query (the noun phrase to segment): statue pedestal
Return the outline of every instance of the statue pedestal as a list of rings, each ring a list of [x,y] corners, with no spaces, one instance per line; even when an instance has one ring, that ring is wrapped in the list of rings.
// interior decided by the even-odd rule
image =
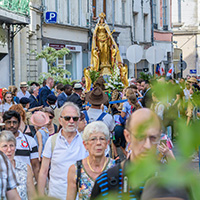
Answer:
[[[103,75],[109,75],[110,77],[111,73],[111,65],[110,64],[108,65],[100,65],[101,75],[105,76]]]

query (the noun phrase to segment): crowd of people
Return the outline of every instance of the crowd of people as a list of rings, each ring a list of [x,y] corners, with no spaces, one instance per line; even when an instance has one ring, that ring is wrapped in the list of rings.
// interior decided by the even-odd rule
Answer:
[[[112,191],[116,191],[118,199],[122,199],[125,194],[127,199],[148,199],[143,189],[147,191],[153,186],[155,191],[169,189],[155,184],[155,180],[149,180],[153,184],[142,184],[139,190],[134,190],[125,180],[128,165],[148,156],[148,151],[153,151],[163,165],[171,159],[175,159],[173,151],[173,141],[177,135],[174,125],[177,118],[184,117],[188,126],[200,116],[199,107],[194,94],[198,94],[200,88],[198,79],[194,77],[181,78],[180,80],[169,79],[168,81],[163,77],[150,81],[132,78],[129,82],[129,86],[122,91],[113,90],[111,94],[104,88],[103,79],[97,80],[90,92],[85,93],[85,81],[77,82],[72,85],[59,83],[55,84],[53,78],[49,77],[41,88],[37,82],[32,82],[29,87],[26,82],[20,82],[20,90],[15,86],[1,89],[0,120],[1,131],[0,136],[0,174],[1,178],[0,187],[1,199],[33,199],[39,196],[46,195],[64,200],[83,199],[83,200],[101,198],[106,199]],[[183,188],[173,188],[170,198],[189,199],[189,193]],[[165,84],[174,89],[174,93],[170,95],[170,91],[164,91],[167,95],[167,100],[163,102],[160,95],[161,91],[156,90],[156,84]],[[162,198],[167,197],[163,191]],[[161,155],[157,155],[156,150]],[[152,199],[157,197],[152,195]]]

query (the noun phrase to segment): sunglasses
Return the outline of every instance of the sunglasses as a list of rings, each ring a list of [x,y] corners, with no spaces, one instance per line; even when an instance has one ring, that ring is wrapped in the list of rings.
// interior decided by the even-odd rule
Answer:
[[[49,116],[49,119],[53,119],[55,117],[53,116]]]
[[[75,120],[75,122],[79,120],[79,117],[65,116],[61,116],[61,118],[62,118],[66,121],[70,121],[71,117],[73,120],[74,122]]]

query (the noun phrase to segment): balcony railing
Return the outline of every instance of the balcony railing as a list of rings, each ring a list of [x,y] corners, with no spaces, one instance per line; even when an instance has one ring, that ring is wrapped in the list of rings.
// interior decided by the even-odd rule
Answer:
[[[16,12],[14,13],[21,14],[27,16],[29,16],[29,4],[30,0],[0,0],[0,8],[3,8],[9,11]]]

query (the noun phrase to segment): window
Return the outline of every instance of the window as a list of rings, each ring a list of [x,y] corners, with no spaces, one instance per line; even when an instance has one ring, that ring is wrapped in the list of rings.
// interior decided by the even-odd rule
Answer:
[[[82,0],[78,0],[78,25],[81,25],[81,12],[82,14],[81,9],[82,5],[81,7]]]
[[[125,24],[125,10],[126,2],[123,0],[122,3],[122,23]]]
[[[147,21],[148,15],[146,14],[144,14],[143,19],[143,40],[146,41],[147,41]]]
[[[137,19],[138,13],[135,13],[134,11],[133,16],[133,40],[136,40],[136,31]]]
[[[113,11],[112,15],[113,21],[113,26],[115,22],[115,8],[116,10],[115,0],[112,0]]]
[[[106,0],[103,0],[103,11],[106,15]]]
[[[162,11],[163,17],[162,15],[163,21],[163,27],[167,25],[167,0],[163,0],[162,3],[163,3],[162,6]]]
[[[55,10],[58,14],[58,4],[59,2],[58,1],[60,0],[55,0]]]
[[[153,4],[152,2],[153,10],[153,24],[157,24],[157,16],[156,12],[157,8],[156,0],[152,0]]]
[[[71,24],[71,15],[70,11],[71,9],[70,4],[70,0],[67,0],[67,23],[70,24]]]
[[[93,0],[93,5],[92,3],[93,9],[93,18],[96,18],[97,17],[97,13],[95,12],[97,12],[96,5],[96,0]]]
[[[178,0],[178,22],[181,23],[181,0]]]

